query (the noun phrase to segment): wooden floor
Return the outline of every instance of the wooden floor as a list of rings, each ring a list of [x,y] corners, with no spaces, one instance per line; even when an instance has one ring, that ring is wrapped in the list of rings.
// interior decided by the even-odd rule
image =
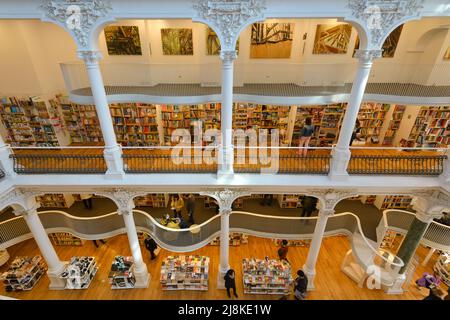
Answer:
[[[173,254],[162,249],[157,259],[152,262],[149,258],[149,253],[143,248],[144,260],[152,277],[149,288],[145,289],[115,290],[111,289],[107,278],[111,263],[115,255],[126,255],[130,253],[126,237],[122,235],[107,240],[106,244],[99,243],[100,247],[96,249],[91,241],[86,241],[83,247],[71,247],[55,246],[61,260],[69,260],[72,256],[91,255],[97,258],[99,265],[99,270],[89,288],[85,290],[72,290],[52,291],[48,290],[48,277],[43,277],[32,291],[7,293],[1,285],[0,290],[0,295],[21,299],[76,300],[87,299],[91,300],[106,299],[120,300],[135,299],[154,299],[158,300],[183,299],[205,300],[212,299],[227,299],[225,290],[217,290],[216,284],[219,258],[219,246],[205,246],[193,254],[208,255],[211,260],[209,287],[208,292],[182,291],[162,291],[159,281],[161,263],[165,256]],[[324,239],[317,266],[316,291],[309,292],[308,300],[360,300],[405,299],[415,300],[422,299],[428,294],[427,290],[420,291],[413,285],[409,286],[409,290],[402,295],[388,295],[379,290],[360,289],[356,284],[340,271],[340,265],[349,247],[349,242],[346,237],[333,237]],[[279,299],[281,296],[269,295],[243,295],[241,259],[250,257],[261,258],[277,258],[277,248],[271,240],[249,237],[249,243],[235,247],[230,247],[230,266],[236,270],[239,299]],[[309,248],[301,247],[291,247],[287,256],[293,267],[293,274],[304,264]],[[35,241],[31,239],[7,249],[13,259],[16,255],[32,255],[39,254]],[[431,272],[436,259],[436,253],[426,267],[419,266],[413,280],[421,276],[424,271]],[[428,251],[424,248],[419,248],[418,254],[422,262]],[[0,268],[0,272],[6,271],[8,263]],[[444,291],[448,289],[443,285]]]

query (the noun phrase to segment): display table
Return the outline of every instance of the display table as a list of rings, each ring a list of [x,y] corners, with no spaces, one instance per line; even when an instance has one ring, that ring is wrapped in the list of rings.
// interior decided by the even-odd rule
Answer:
[[[243,277],[244,293],[249,294],[276,294],[285,295],[290,293],[293,279],[291,275],[291,269],[290,264],[285,261],[275,260],[249,258],[251,259],[243,259]]]
[[[40,279],[46,270],[43,260],[41,256],[38,255],[32,258],[28,257],[16,257],[12,262],[8,270],[0,275],[0,280],[2,280],[5,286],[5,290],[8,292],[14,291],[31,290],[36,284]]]
[[[112,290],[113,289],[130,289],[135,287],[135,282],[136,282],[134,274],[134,262],[133,257],[129,256],[124,257],[122,256],[116,256],[112,263],[111,270],[108,277],[109,277]]]
[[[70,261],[66,265],[64,271],[61,273],[60,278],[66,279],[66,285],[65,289],[75,290],[82,289],[87,289],[89,286],[98,269],[95,259],[95,257],[72,257]]]
[[[162,262],[160,282],[163,290],[195,290],[204,291],[208,290],[209,258],[210,257],[194,255],[196,256],[169,256]]]

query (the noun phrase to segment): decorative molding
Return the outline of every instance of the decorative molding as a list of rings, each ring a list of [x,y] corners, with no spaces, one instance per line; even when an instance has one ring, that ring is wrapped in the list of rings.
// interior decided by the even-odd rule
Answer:
[[[220,52],[220,56],[221,60],[223,60],[226,64],[227,62],[229,63],[234,61],[237,57],[237,52],[234,50],[225,51],[221,50]]]
[[[77,51],[77,56],[81,59],[87,64],[85,65],[97,65],[102,58],[102,55],[100,51],[96,50],[79,50],[81,51]]]
[[[234,50],[240,31],[249,24],[258,21],[263,21],[265,17],[265,0],[195,0],[193,4],[196,15],[192,21],[199,21],[205,23],[214,29],[218,36],[221,44],[222,50],[226,51],[230,50]]]
[[[307,195],[317,197],[320,201],[320,211],[330,211],[328,212],[334,211],[335,206],[341,201],[347,198],[360,195],[357,190],[349,189],[340,190],[330,189],[326,190],[320,189],[311,189],[307,191]]]
[[[0,196],[0,210],[12,205],[19,205],[25,210],[36,208],[35,196],[41,194],[41,193],[19,188],[15,188],[4,194]]]
[[[348,7],[351,11],[351,15],[346,17],[346,20],[358,22],[366,31],[368,39],[368,48],[381,49],[384,41],[392,30],[403,22],[420,18],[424,0],[381,0],[348,0]]]
[[[106,189],[98,191],[95,191],[95,194],[101,196],[106,197],[114,201],[118,208],[118,214],[131,213],[135,206],[134,202],[134,198],[138,196],[144,195],[148,192],[141,191],[122,189],[124,188],[114,188],[112,189]]]
[[[232,203],[238,198],[244,196],[248,196],[252,194],[244,189],[230,189],[212,189],[204,192],[200,192],[200,195],[210,196],[218,201],[220,213],[228,213],[232,211]]]
[[[65,28],[73,36],[80,48],[89,48],[90,38],[94,29],[106,21],[116,21],[110,14],[112,10],[112,7],[109,1],[101,0],[44,0],[42,4],[38,7],[43,13],[41,20],[55,23]]]
[[[374,59],[383,57],[382,56],[382,50],[373,49],[371,50],[362,50],[358,49],[355,54],[354,57],[359,59],[362,62],[368,63],[373,61]]]

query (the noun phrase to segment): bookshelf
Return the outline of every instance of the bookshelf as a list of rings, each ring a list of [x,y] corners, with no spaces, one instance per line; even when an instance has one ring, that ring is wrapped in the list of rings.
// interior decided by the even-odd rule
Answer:
[[[392,119],[390,120],[386,131],[384,137],[382,144],[388,146],[392,146],[395,138],[398,131],[406,109],[406,106],[402,105],[395,105],[392,115]]]
[[[80,105],[72,103],[68,100],[68,97],[58,95],[57,100],[60,104],[62,116],[65,124],[65,128],[68,132],[70,137],[70,143],[75,143],[79,144],[88,143],[99,143],[103,142],[103,138],[96,110],[94,105]]]
[[[291,208],[298,208],[302,206],[301,203],[302,196],[298,194],[279,194],[278,197],[278,201],[280,208],[286,209]]]
[[[243,259],[243,277],[244,293],[249,294],[289,294],[291,290],[292,277],[291,272],[291,267],[287,262],[278,260],[270,260],[267,258],[263,260],[259,259],[252,258],[248,259]]]
[[[425,133],[425,143],[431,147],[447,147],[450,143],[450,107],[446,106],[425,106],[421,108],[409,135],[408,140],[412,145],[416,144],[421,133]]]
[[[229,235],[229,245],[232,246],[238,246],[242,244],[247,244],[248,242],[248,236],[242,233],[231,232]],[[210,245],[215,246],[221,245],[220,244],[220,237],[218,237],[216,238],[210,242]]]
[[[130,289],[135,287],[136,280],[134,274],[134,262],[133,257],[129,256],[123,257],[125,256],[115,256],[115,257],[112,263],[110,272],[108,276],[111,285],[111,289]]]
[[[395,244],[395,239],[396,241],[397,234],[395,231],[391,230],[387,230],[383,239],[380,245],[381,248],[393,248]]]
[[[36,201],[41,204],[40,205],[41,208],[70,208],[73,204],[75,200],[74,197],[70,194],[46,194],[42,196],[36,196]]]
[[[185,290],[208,291],[209,264],[211,260],[206,256],[192,255],[190,256],[169,256],[162,262],[160,282],[162,286],[162,290]]]
[[[159,194],[155,193],[153,194],[148,194],[144,196],[138,197],[136,197],[134,201],[136,206],[139,207],[163,208],[168,206],[169,198],[169,194]]]
[[[14,97],[3,97],[0,101],[0,118],[2,123],[6,130],[6,142],[10,144],[14,147],[27,146],[52,147],[60,145],[48,111],[46,103],[38,98],[33,98],[25,99]]]
[[[49,236],[50,239],[54,245],[63,246],[81,246],[83,245],[85,241],[69,233],[50,233]]]
[[[89,286],[98,269],[95,257],[90,257],[84,256],[80,257],[74,256],[65,266],[64,270],[59,277],[66,280],[66,285],[65,289],[74,290],[87,289]]]
[[[190,109],[188,105],[161,105],[161,116],[163,129],[164,141],[164,145],[170,146],[175,144],[178,142],[172,142],[171,137],[172,133],[177,129],[185,129],[190,131],[191,122],[190,121]]]
[[[32,290],[35,285],[39,281],[46,270],[43,260],[41,256],[38,255],[32,258],[21,256],[15,258],[10,265],[8,270],[0,275],[0,279],[3,281],[5,288],[5,292],[18,291],[27,291]]]
[[[444,283],[448,286],[450,286],[450,254],[445,252],[444,251],[438,259],[433,268],[435,272],[439,275]]]
[[[345,110],[345,104],[326,105],[321,118],[320,127],[318,131],[318,141],[316,144],[317,147],[330,147],[337,142],[342,121]]]
[[[390,106],[389,104],[373,103],[363,103],[360,108],[358,115],[361,127],[361,134],[368,142],[368,140],[374,143],[379,143],[381,130],[387,113],[389,110]]]
[[[374,204],[377,208],[381,210],[388,209],[408,209],[411,204],[411,202],[413,198],[409,196],[393,195],[389,195],[385,196],[376,196],[376,198],[374,202]]]
[[[299,247],[309,247],[311,240],[287,240],[288,244],[288,246]],[[272,240],[277,247],[280,247],[282,240],[283,239],[272,239]]]

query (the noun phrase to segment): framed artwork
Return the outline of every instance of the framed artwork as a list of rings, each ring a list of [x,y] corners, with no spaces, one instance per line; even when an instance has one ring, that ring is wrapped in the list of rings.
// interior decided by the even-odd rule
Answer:
[[[313,50],[313,54],[346,54],[347,52],[352,30],[352,26],[350,24],[346,24],[328,25],[319,24],[316,29],[316,33]]]
[[[109,26],[104,29],[106,43],[109,55],[142,55],[141,43],[139,35],[139,30],[137,26]]]
[[[446,53],[444,55],[443,59],[446,60],[450,60],[450,47],[448,47]]]
[[[255,23],[252,25],[251,36],[251,43],[250,58],[290,58],[293,38],[293,24],[287,23]]]
[[[165,28],[161,30],[161,34],[163,54],[166,55],[193,55],[193,38],[192,29],[182,28]]]
[[[389,58],[394,57],[395,52],[399,41],[403,26],[402,24],[395,29],[391,32],[384,42],[382,48],[382,57],[385,58]]]
[[[209,55],[218,55],[220,54],[221,46],[220,41],[217,35],[211,28],[207,27],[206,30],[206,54]],[[235,49],[238,54],[239,52],[239,38],[238,38]]]

